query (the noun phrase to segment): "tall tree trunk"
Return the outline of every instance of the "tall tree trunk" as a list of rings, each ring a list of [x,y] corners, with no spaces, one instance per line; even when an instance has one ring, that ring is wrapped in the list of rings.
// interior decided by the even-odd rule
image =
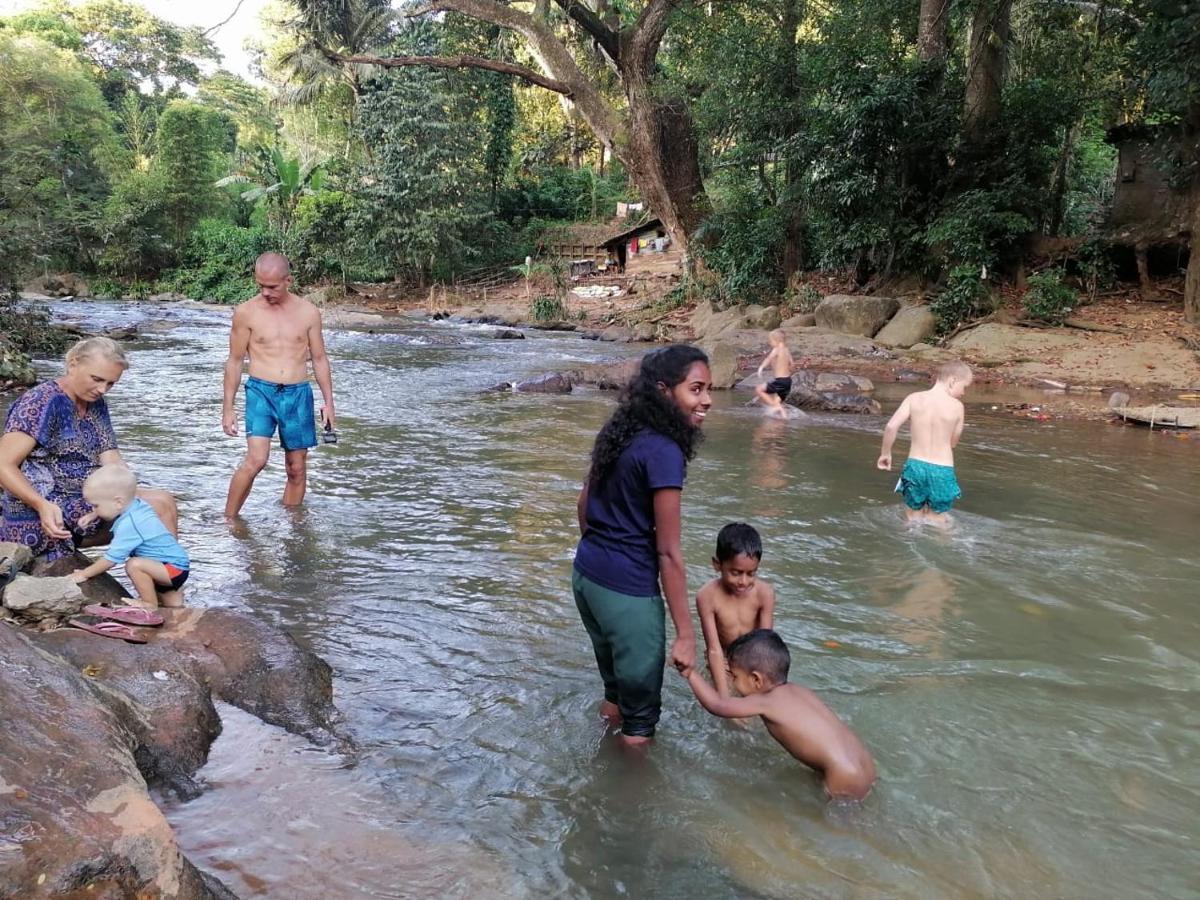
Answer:
[[[1080,123],[1074,122],[1066,130],[1053,176],[1050,206],[1050,217],[1048,221],[1047,233],[1052,236],[1059,235],[1065,216],[1065,201],[1066,189],[1070,168],[1070,161],[1079,137]]]
[[[947,23],[949,12],[949,0],[921,0],[917,44],[919,58],[925,62],[944,61],[948,48],[947,33]]]
[[[964,133],[969,141],[978,141],[996,121],[1000,114],[1009,39],[1012,0],[979,0],[972,19],[967,78],[964,101]]]
[[[785,185],[780,202],[786,209],[784,239],[781,261],[781,274],[785,287],[803,267],[804,216],[799,200],[802,167],[797,160],[789,158],[785,162]],[[799,101],[800,84],[797,75],[797,39],[800,22],[806,0],[784,0],[780,25],[780,66],[785,74],[783,103],[795,106]],[[800,123],[793,121],[791,116],[784,116],[786,133],[779,136],[785,138],[799,129]]]
[[[1190,251],[1189,262],[1186,274],[1183,305],[1185,321],[1200,326],[1200,173],[1193,176],[1190,194],[1191,205],[1190,218]],[[1190,153],[1194,162],[1200,162],[1200,102],[1194,102],[1190,108],[1190,127],[1186,140],[1190,140]]]

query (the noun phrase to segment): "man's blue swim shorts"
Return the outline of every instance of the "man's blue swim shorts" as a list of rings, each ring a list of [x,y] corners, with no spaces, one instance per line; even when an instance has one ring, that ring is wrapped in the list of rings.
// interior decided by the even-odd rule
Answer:
[[[907,460],[896,487],[895,491],[902,494],[905,504],[913,510],[930,509],[936,513],[947,513],[962,493],[957,481],[953,466],[941,465],[911,458]]]
[[[307,449],[317,445],[313,392],[308,381],[292,384],[277,384],[250,376],[245,385],[246,398],[245,419],[247,436],[271,438],[278,427],[281,445],[285,451]]]

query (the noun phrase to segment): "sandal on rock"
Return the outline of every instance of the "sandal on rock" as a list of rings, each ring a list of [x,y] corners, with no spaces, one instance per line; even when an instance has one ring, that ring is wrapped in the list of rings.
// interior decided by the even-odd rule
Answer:
[[[161,626],[164,622],[163,616],[155,611],[133,606],[110,607],[99,604],[93,604],[84,608],[83,612],[89,615],[113,620],[135,626]]]
[[[72,617],[69,621],[69,625],[101,636],[118,639],[133,643],[147,643],[147,639],[140,635],[127,625],[114,621],[90,615]]]

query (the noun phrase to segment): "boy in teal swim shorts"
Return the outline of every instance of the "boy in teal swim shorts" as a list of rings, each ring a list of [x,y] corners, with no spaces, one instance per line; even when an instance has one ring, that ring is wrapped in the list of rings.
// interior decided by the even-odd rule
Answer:
[[[911,419],[909,456],[895,488],[903,495],[908,521],[923,521],[942,526],[949,525],[949,510],[961,494],[954,470],[953,449],[960,439],[964,425],[964,407],[961,401],[973,378],[970,368],[959,360],[944,363],[938,370],[936,383],[929,390],[913,393],[905,399],[885,427],[877,468],[890,472],[892,447],[903,424]]]

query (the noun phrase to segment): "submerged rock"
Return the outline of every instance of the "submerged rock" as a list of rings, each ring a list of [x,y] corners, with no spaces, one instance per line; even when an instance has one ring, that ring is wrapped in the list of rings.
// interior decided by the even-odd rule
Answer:
[[[568,373],[557,372],[543,375],[539,377],[519,382],[513,388],[514,392],[521,393],[563,394],[572,392],[572,379]]]
[[[819,392],[803,387],[792,389],[786,401],[789,405],[806,410],[816,410],[832,412],[881,415],[882,408],[878,401],[864,394],[859,393]]]
[[[493,332],[491,336],[496,339],[503,340],[524,340],[526,336],[522,331],[510,328],[501,328]]]

